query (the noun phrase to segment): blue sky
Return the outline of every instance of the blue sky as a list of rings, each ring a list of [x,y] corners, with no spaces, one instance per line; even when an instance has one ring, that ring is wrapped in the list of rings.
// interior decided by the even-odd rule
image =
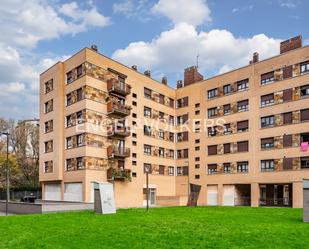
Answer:
[[[153,77],[159,80],[166,75],[170,85],[174,86],[177,79],[182,79],[184,67],[196,64],[196,54],[200,54],[200,69],[206,78],[247,64],[253,52],[258,51],[261,57],[265,58],[278,54],[280,41],[301,34],[305,44],[309,44],[309,30],[307,26],[308,20],[309,2],[304,0],[261,0],[257,1],[243,0],[228,1],[224,0],[119,0],[111,1],[103,0],[81,1],[39,0],[2,0],[0,8],[0,85],[0,117],[20,119],[38,117],[38,103],[39,73],[58,61],[66,58],[84,47],[97,43],[100,52],[130,66],[136,63],[141,71],[151,69]]]

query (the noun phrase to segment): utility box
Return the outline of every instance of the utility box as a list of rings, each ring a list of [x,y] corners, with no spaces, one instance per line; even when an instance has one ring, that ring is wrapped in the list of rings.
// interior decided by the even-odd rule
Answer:
[[[113,184],[109,183],[102,183],[94,182],[94,210],[96,213],[103,214],[112,214],[116,213],[115,201],[114,196],[114,189]]]
[[[309,179],[303,179],[303,221],[305,222],[309,222]]]

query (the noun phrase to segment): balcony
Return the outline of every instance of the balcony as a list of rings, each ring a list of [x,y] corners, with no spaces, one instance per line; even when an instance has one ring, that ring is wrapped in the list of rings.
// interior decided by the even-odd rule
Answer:
[[[119,169],[113,168],[109,168],[107,171],[107,177],[108,181],[115,181],[119,180],[120,181],[131,180],[131,170],[129,169],[123,169],[117,168]]]
[[[129,127],[120,127],[115,124],[112,125],[108,127],[107,135],[109,138],[113,138],[126,137],[130,136],[130,131]]]
[[[114,146],[112,145],[107,148],[107,155],[109,159],[120,158],[125,158],[130,156],[130,150],[129,148]]]
[[[118,103],[110,102],[107,105],[107,111],[108,115],[113,116],[120,116],[122,117],[130,115],[130,110],[131,108],[129,106]]]
[[[124,96],[129,95],[131,91],[131,89],[130,85],[129,85],[114,78],[107,80],[107,89],[109,93],[118,94]]]

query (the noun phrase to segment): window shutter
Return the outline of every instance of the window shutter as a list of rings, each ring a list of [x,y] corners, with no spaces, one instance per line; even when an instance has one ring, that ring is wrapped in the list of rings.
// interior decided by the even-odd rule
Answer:
[[[248,129],[248,120],[243,121],[237,122],[237,129]]]
[[[283,158],[283,169],[288,170],[288,169],[292,169],[293,165],[293,158]]]
[[[151,95],[151,90],[147,88],[144,88],[144,94],[147,95]]]
[[[292,112],[287,112],[289,113],[284,113],[283,116],[283,123],[286,124],[291,124],[292,122]]]
[[[230,111],[231,107],[231,105],[229,104],[223,106],[224,108],[225,113],[226,112]]]
[[[164,104],[164,95],[160,94],[159,95],[159,102],[162,104]]]
[[[248,100],[242,100],[244,101],[239,101],[238,104],[238,106],[243,106],[248,105]]]
[[[186,131],[187,132],[183,132],[183,141],[188,141],[188,132]]]
[[[183,175],[188,175],[188,166],[184,166],[183,169]]]
[[[261,75],[261,80],[265,80],[271,78],[275,77],[274,76],[274,71],[270,72],[269,72]]]
[[[265,95],[261,96],[261,101],[267,101],[275,99],[274,98],[274,94],[267,94],[269,95]]]
[[[292,145],[292,135],[283,135],[283,147],[291,147]]]
[[[188,114],[184,114],[183,117],[183,123],[187,122],[188,118]]]
[[[292,100],[293,93],[293,89],[291,88],[289,89],[287,89],[283,91],[283,101],[288,101]]]
[[[166,166],[160,165],[159,166],[159,173],[160,175],[164,175],[165,167]]]
[[[188,149],[184,149],[183,152],[184,158],[188,158]]]
[[[293,67],[291,64],[290,66],[284,67],[283,70],[283,79],[291,78],[292,76],[293,71]]]
[[[217,164],[208,164],[208,168],[209,170],[213,170],[217,169]]]
[[[301,110],[301,121],[308,121],[309,119],[309,109],[303,109],[305,110]]]
[[[272,143],[274,143],[274,138],[273,137],[271,138],[265,138],[261,139],[261,144]]]
[[[182,106],[185,106],[183,107],[188,106],[188,96],[186,97],[184,97],[183,100],[184,105]]]
[[[224,144],[224,153],[227,154],[225,153],[230,153],[230,143],[226,144]]]
[[[170,103],[170,107],[173,108],[174,108],[174,99],[171,98],[169,99]]]
[[[211,145],[213,146],[208,146],[208,155],[216,155],[217,153],[217,145]]]
[[[240,152],[247,152],[248,150],[248,141],[241,141],[243,142],[238,142],[237,145],[237,151]]]

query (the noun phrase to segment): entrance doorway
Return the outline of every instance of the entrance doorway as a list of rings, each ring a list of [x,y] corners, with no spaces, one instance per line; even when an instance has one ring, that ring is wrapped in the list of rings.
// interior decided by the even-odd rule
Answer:
[[[288,207],[292,207],[292,184],[261,184],[260,187],[260,206],[273,206]]]

